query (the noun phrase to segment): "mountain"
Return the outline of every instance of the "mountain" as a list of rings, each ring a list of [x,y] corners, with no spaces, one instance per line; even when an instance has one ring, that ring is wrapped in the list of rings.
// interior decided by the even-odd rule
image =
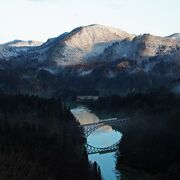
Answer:
[[[167,36],[167,38],[176,39],[176,40],[180,40],[180,33],[175,33],[169,36]]]
[[[1,45],[0,46],[4,46],[8,47],[6,46],[11,47],[26,47],[39,46],[43,44],[43,42],[35,41],[31,40],[27,41],[19,40],[15,40]]]
[[[171,83],[180,79],[180,39],[178,33],[163,37],[156,36],[148,34],[138,35],[129,34],[126,32],[116,28],[99,25],[93,25],[78,27],[70,32],[66,32],[56,38],[52,38],[43,43],[31,41],[26,42],[17,40],[0,46],[0,90],[12,93],[16,92],[29,93],[47,96],[67,94],[99,94],[103,95],[110,94],[118,94],[125,95],[132,92],[145,92],[163,86],[170,86]]]
[[[40,57],[41,60],[43,56],[43,60],[46,61],[54,62],[57,65],[71,65],[79,63],[87,62],[95,58],[101,54],[102,54],[105,49],[106,48],[110,46],[115,42],[117,41],[121,41],[127,38],[132,39],[134,36],[118,29],[110,27],[108,27],[100,25],[89,25],[91,26],[79,27],[75,29],[69,33],[66,33],[57,38],[45,43],[46,48],[48,43],[52,41],[55,42],[44,51],[44,45],[41,50],[41,51],[45,52],[41,58]]]
[[[170,55],[179,51],[180,47],[180,39],[176,38],[171,38],[175,36],[171,36],[168,38],[163,37],[155,36],[148,34],[143,34],[145,35],[140,35],[131,40],[125,40],[122,42],[117,42],[110,47],[106,49],[105,54],[104,52],[102,58],[106,58],[110,55],[111,60],[114,59],[114,60],[120,58],[126,58],[134,60],[141,63],[143,61],[152,57]]]
[[[9,60],[11,58],[17,57],[25,53],[34,47],[36,47],[41,45],[44,43],[37,41],[33,41],[31,40],[29,41],[15,40],[4,44],[0,44],[0,59]]]

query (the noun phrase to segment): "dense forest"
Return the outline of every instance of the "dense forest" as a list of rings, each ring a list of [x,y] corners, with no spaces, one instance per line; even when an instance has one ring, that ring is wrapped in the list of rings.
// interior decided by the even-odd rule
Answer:
[[[124,170],[129,170],[130,168],[143,171],[149,174],[149,177],[144,177],[141,179],[158,180],[176,180],[180,179],[180,142],[179,144],[180,136],[180,97],[161,89],[159,91],[155,91],[147,94],[131,94],[124,97],[116,96],[106,97],[102,97],[96,102],[89,102],[89,105],[94,108],[101,110],[108,108],[110,108],[116,111],[126,110],[127,115],[130,116],[130,120],[129,120],[126,128],[120,130],[123,134],[122,140],[119,145],[119,149],[117,163],[117,169]],[[122,179],[126,179],[126,177],[122,177]]]
[[[30,180],[55,180],[59,179],[88,180],[100,180],[101,178],[100,169],[97,164],[98,163],[91,164],[88,160],[86,149],[84,148],[85,140],[82,129],[79,128],[79,124],[66,106],[62,104],[59,99],[45,99],[34,96],[14,95],[13,96],[1,94],[0,97],[0,180],[19,180],[23,179]]]

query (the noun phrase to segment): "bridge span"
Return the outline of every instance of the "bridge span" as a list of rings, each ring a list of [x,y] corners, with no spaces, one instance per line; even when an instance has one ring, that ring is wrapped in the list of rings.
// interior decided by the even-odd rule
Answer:
[[[98,153],[101,154],[105,153],[112,152],[116,151],[118,148],[119,142],[121,141],[119,141],[110,146],[101,148],[99,147],[95,147],[91,145],[87,144],[86,143],[86,147],[88,154],[94,154]]]
[[[123,126],[128,123],[126,122],[130,119],[128,118],[113,118],[109,119],[99,120],[99,122],[92,123],[80,125],[84,130],[84,133],[86,138],[91,134],[97,129],[104,126],[108,125],[112,126],[114,125]],[[111,152],[116,151],[118,147],[119,141],[110,146],[101,148],[95,147],[91,145],[87,144],[86,145],[87,150],[88,154],[103,153]]]
[[[91,134],[97,129],[103,126],[110,125],[110,126],[115,125],[119,125],[121,126],[126,124],[129,119],[130,118],[122,118],[120,119],[116,118],[113,118],[109,119],[99,120],[99,122],[86,124],[81,125],[82,128],[83,126],[85,136],[86,138]]]

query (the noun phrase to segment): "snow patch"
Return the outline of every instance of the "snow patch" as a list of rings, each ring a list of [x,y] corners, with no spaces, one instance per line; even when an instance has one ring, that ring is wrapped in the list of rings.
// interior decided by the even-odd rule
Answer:
[[[39,68],[39,72],[41,70],[49,71],[48,72],[52,74],[57,74],[58,72],[58,70],[56,69],[45,67],[43,68]]]
[[[79,73],[79,76],[86,76],[92,73],[92,70],[86,70],[88,71],[83,71]]]

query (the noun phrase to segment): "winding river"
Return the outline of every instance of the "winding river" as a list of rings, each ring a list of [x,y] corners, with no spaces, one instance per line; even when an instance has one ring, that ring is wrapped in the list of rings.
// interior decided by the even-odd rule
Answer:
[[[93,162],[96,161],[100,167],[101,169],[101,173],[104,180],[115,180],[120,179],[120,175],[118,171],[115,169],[116,161],[116,154],[117,153],[113,152],[111,153],[99,154],[95,154],[89,155],[89,160]],[[121,132],[120,132],[113,130],[111,126],[103,126],[92,133],[87,139],[87,143],[95,147],[106,147],[111,145],[115,143],[120,140],[122,136]],[[83,105],[76,105],[78,106],[72,108],[71,111],[78,120],[79,120],[80,124],[84,124],[97,122],[102,118],[90,110],[90,109]],[[103,118],[114,118],[112,113],[107,113],[103,115]]]

